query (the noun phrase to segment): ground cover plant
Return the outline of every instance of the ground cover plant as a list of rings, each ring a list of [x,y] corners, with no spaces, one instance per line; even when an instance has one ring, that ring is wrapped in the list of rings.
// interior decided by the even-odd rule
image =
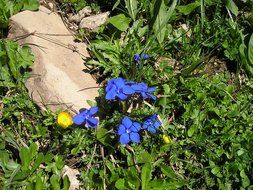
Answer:
[[[0,44],[0,93],[1,97],[0,108],[0,187],[7,189],[69,189],[72,180],[61,175],[65,164],[80,172],[78,178],[81,189],[154,189],[253,189],[253,79],[253,46],[252,15],[253,5],[251,1],[242,1],[198,0],[194,1],[134,0],[119,0],[112,3],[105,1],[61,1],[59,5],[64,11],[69,5],[75,12],[90,4],[102,10],[112,11],[108,22],[90,35],[89,51],[93,57],[86,63],[101,84],[96,102],[88,101],[90,107],[85,108],[75,115],[70,115],[66,109],[53,114],[50,110],[42,112],[28,97],[24,83],[29,74],[26,69],[32,64],[34,58],[28,46],[21,47],[16,43],[2,38]],[[5,28],[9,17],[17,11],[10,12],[11,9],[2,7],[4,16],[0,22]],[[10,5],[9,1],[2,1],[6,5]]]

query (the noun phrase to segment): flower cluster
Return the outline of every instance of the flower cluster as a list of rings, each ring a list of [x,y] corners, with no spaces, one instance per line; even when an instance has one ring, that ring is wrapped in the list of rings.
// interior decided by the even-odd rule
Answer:
[[[125,100],[131,95],[136,93],[141,95],[143,99],[145,99],[149,98],[153,100],[156,100],[156,96],[152,94],[156,89],[155,87],[149,88],[147,84],[143,83],[135,83],[131,81],[126,81],[128,80],[118,77],[120,78],[117,78],[109,80],[106,89],[106,97],[104,97],[108,100],[114,100],[118,98],[120,101]]]
[[[122,121],[118,128],[118,132],[117,132],[120,137],[120,143],[123,144],[127,144],[130,142],[136,143],[140,142],[140,136],[138,132],[142,129],[140,128],[142,128],[150,132],[153,134],[156,133],[156,132],[161,125],[161,121],[158,118],[156,114],[153,115],[149,117],[143,122],[142,127],[140,123],[132,121],[129,117],[125,116],[122,120]]]
[[[160,120],[158,119],[157,114],[153,114],[153,115],[147,118],[143,123],[143,128],[150,132],[150,133],[154,133],[152,134],[156,133],[156,132],[161,125],[162,124]]]
[[[157,88],[153,87],[148,87],[148,85],[142,82],[140,83],[136,83],[119,77],[109,80],[105,90],[106,90],[106,94],[105,98],[110,101],[113,100],[118,100],[122,101],[127,100],[130,96],[134,94],[138,94],[143,99],[150,99],[155,100],[158,98],[153,94]],[[138,122],[131,120],[127,115],[122,119],[121,123],[118,127],[117,133],[120,137],[119,136],[119,140],[121,144],[136,143],[140,143],[140,133],[141,129],[146,130],[152,134],[156,133],[159,128],[162,124],[158,118],[157,114],[153,114],[144,120],[142,124]],[[83,125],[89,128],[96,128],[98,124],[98,119],[95,117],[98,112],[98,107],[92,107],[89,109],[85,109],[81,110],[79,114],[78,114],[73,117],[69,114],[64,112],[58,115],[58,123],[62,128],[66,128],[73,124],[78,125]],[[150,57],[146,54],[136,54],[133,59],[137,65],[141,59],[144,60],[148,59]]]
[[[120,100],[125,100],[127,99],[129,95],[133,94],[136,92],[131,88],[130,84],[134,83],[133,82],[129,82],[125,79],[119,77],[119,78],[112,79],[108,81],[108,84],[106,88],[106,99],[109,100],[115,100],[117,97]]]
[[[97,114],[98,110],[98,107],[91,107],[90,109],[86,109],[81,111],[80,113],[75,116],[74,115],[73,122],[77,125],[84,125],[88,127],[89,128],[96,128],[98,124],[98,119],[93,117]]]

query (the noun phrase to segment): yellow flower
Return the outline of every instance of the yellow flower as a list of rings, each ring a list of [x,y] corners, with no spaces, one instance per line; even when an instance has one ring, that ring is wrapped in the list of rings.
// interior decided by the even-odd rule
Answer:
[[[72,125],[73,123],[72,116],[69,114],[71,113],[69,113],[65,111],[66,112],[63,112],[59,113],[58,117],[57,118],[57,122],[59,126],[65,129],[66,128]]]
[[[171,138],[165,135],[163,135],[163,139],[164,143],[169,144],[172,142]]]

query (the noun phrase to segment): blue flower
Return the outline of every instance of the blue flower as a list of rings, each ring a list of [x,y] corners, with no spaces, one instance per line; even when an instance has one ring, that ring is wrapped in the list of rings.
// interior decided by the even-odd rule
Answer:
[[[153,133],[154,134],[162,124],[160,120],[158,119],[157,114],[153,114],[153,115],[149,117],[143,122],[143,126],[142,127],[151,133]]]
[[[98,107],[92,107],[89,109],[85,109],[87,110],[82,111],[78,114],[75,117],[74,115],[73,122],[77,125],[85,125],[89,128],[96,128],[98,123],[98,119],[94,118],[94,116],[98,111]]]
[[[150,98],[154,100],[156,100],[156,96],[152,94],[156,89],[157,88],[153,87],[149,88],[147,84],[143,83],[137,83],[139,84],[135,84],[131,85],[132,89],[135,90],[136,93],[140,93],[143,99]]]
[[[108,84],[106,88],[106,97],[104,97],[108,100],[116,100],[114,99],[119,98],[121,100],[125,100],[129,97],[127,96],[136,92],[130,87],[132,86],[128,85],[133,83],[131,81],[129,82],[124,79],[119,77],[119,78],[112,79],[108,81]]]
[[[132,141],[133,143],[137,143],[140,142],[140,137],[138,133],[139,132],[141,128],[141,124],[140,123],[131,121],[132,120],[128,117],[126,116],[122,119],[122,123],[119,125],[117,134],[120,135],[120,143],[123,144],[127,144]]]
[[[134,59],[135,63],[139,63],[140,58],[141,59],[145,60],[149,58],[149,55],[144,53],[142,54],[136,54],[134,55]]]

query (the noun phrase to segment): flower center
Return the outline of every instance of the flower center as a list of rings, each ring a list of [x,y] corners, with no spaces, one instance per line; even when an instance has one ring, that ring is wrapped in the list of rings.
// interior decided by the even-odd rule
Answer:
[[[123,92],[124,91],[120,88],[117,88],[117,93],[119,94]]]
[[[126,132],[127,133],[129,134],[131,131],[130,129],[127,129]]]

